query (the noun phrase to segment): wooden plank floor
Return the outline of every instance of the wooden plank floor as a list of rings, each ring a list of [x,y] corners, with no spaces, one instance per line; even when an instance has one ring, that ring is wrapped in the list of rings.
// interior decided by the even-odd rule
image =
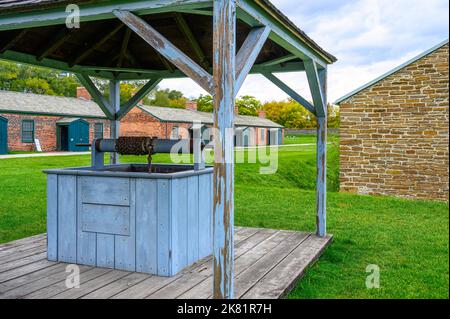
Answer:
[[[67,264],[46,261],[46,235],[39,235],[0,245],[0,299],[11,298],[41,299],[46,298],[58,299],[71,298],[144,298],[148,299],[165,298],[205,299],[211,298],[212,286],[212,266],[211,257],[205,258],[172,277],[161,277],[138,273],[85,266],[80,266],[80,289],[70,289],[66,288]],[[258,298],[281,298],[292,289],[298,279],[302,277],[306,268],[316,260],[331,241],[333,237],[320,238],[310,233],[264,229],[236,227],[235,240],[235,298],[253,299]]]

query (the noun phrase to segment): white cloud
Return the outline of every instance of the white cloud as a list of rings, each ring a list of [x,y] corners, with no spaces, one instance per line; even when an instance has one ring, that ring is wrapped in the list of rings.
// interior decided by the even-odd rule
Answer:
[[[448,37],[449,15],[448,17],[449,4],[447,0],[331,0],[303,0],[299,6],[297,0],[271,0],[277,7],[287,14],[289,18],[327,50],[338,57],[339,61],[329,68],[329,101],[332,101],[366,83],[431,47]],[[251,74],[243,85],[239,95],[253,95],[264,101],[287,98],[285,94],[261,76]],[[160,86],[180,90],[190,98],[207,93],[189,79],[164,80]],[[309,99],[310,95],[304,74],[290,73],[279,76],[293,88]]]

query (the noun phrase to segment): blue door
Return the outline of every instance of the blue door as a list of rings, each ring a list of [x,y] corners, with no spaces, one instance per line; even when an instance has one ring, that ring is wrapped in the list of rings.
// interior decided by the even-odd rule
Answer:
[[[86,146],[77,146],[77,144],[89,144],[89,123],[80,119],[73,122],[69,125],[68,133],[69,137],[69,151],[77,152],[80,151],[88,151],[90,147]]]
[[[280,128],[278,131],[278,145],[282,145],[283,143],[283,129]]]
[[[7,119],[0,116],[0,154],[7,154],[8,152],[7,129],[8,121]]]

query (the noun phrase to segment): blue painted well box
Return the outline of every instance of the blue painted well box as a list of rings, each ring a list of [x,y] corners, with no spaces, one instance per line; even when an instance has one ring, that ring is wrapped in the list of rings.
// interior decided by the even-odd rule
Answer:
[[[172,276],[191,264],[212,253],[212,183],[213,169],[209,167],[195,172],[191,165],[153,165],[157,172],[150,174],[146,173],[146,165],[125,164],[108,166],[98,170],[91,167],[53,170],[46,170],[47,176],[47,220],[48,260],[148,273],[163,276]]]

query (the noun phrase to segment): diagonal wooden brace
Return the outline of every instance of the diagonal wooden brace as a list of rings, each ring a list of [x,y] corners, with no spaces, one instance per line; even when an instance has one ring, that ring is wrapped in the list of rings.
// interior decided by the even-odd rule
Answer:
[[[279,88],[282,90],[292,98],[303,106],[310,112],[313,114],[316,114],[316,111],[314,105],[313,105],[300,95],[297,93],[277,77],[271,73],[262,73],[263,77],[264,76]]]
[[[87,90],[92,97],[95,102],[97,102],[100,107],[108,119],[113,120],[115,119],[115,113],[109,103],[97,88],[88,75],[80,73],[75,74],[81,83]]]
[[[133,97],[130,98],[127,102],[122,105],[119,112],[117,113],[116,118],[118,120],[122,119],[133,107],[137,105],[137,103],[153,90],[161,81],[163,79],[157,78],[159,79],[152,79],[147,82],[139,91],[135,93]]]
[[[256,27],[251,30],[245,41],[241,47],[236,57],[236,68],[235,93],[237,94],[243,83],[253,66],[260,52],[271,32],[270,28],[266,26],[267,27]]]
[[[322,71],[318,70],[316,62],[312,60],[304,60],[304,63],[307,76],[316,112],[317,117],[327,117],[327,107],[324,92],[323,86],[322,86],[319,73],[326,72],[326,70]]]
[[[142,19],[128,11],[114,10],[113,13],[118,18],[158,52],[199,85],[210,94],[214,94],[214,86],[212,76],[194,61],[175,46],[167,39]]]

